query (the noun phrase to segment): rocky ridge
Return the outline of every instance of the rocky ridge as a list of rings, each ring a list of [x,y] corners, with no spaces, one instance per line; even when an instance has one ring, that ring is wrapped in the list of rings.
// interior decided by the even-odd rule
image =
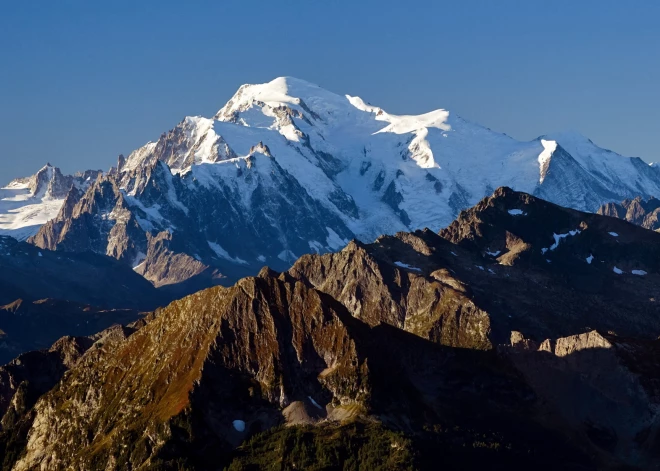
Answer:
[[[99,170],[89,170],[71,175],[65,175],[57,168],[48,163],[31,177],[15,179],[6,186],[0,189],[0,235],[11,236],[20,240],[24,240],[36,233],[43,224],[57,215],[65,199],[70,192],[84,191],[89,185],[93,181],[103,173]]]
[[[470,468],[524,466],[545,469],[647,469],[657,462],[658,400],[658,290],[660,235],[617,219],[559,207],[530,195],[500,188],[438,234],[428,230],[385,236],[368,245],[354,241],[336,254],[302,256],[286,273],[263,268],[258,277],[241,279],[235,286],[210,288],[175,302],[146,319],[140,329],[108,347],[84,354],[54,388],[43,395],[21,419],[26,426],[6,429],[6,442],[23,444],[10,469],[214,469],[257,461],[256,444],[280,438],[279,425],[305,426],[312,444],[341,427],[357,427],[366,435],[372,423],[404,434],[405,438],[389,438],[387,458],[405,459],[409,469],[435,469],[439,449],[448,463]]]
[[[660,230],[660,200],[652,197],[646,200],[639,196],[632,199],[626,199],[619,204],[614,202],[603,205],[597,210],[598,214],[619,218],[648,229],[657,231]]]

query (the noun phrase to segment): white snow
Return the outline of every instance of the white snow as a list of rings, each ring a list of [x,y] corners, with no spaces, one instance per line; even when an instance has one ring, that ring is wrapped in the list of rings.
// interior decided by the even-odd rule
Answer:
[[[322,410],[324,408],[318,404],[311,396],[308,396],[308,398],[312,403],[317,408]]]
[[[586,262],[590,265],[594,258],[595,257],[591,254],[589,254],[591,255],[586,258]]]
[[[594,198],[583,198],[582,188],[611,188],[619,194],[644,194],[660,196],[660,181],[654,171],[641,171],[637,161],[600,148],[577,133],[564,133],[524,142],[467,121],[447,110],[440,109],[417,115],[394,115],[357,97],[332,93],[308,82],[290,77],[280,77],[268,83],[242,86],[213,118],[187,117],[175,127],[180,137],[165,161],[173,174],[189,187],[216,188],[226,192],[228,204],[249,217],[261,209],[252,205],[253,192],[259,187],[268,194],[288,198],[281,175],[291,176],[313,200],[341,220],[352,234],[340,231],[333,224],[325,239],[311,241],[311,250],[338,250],[352,237],[370,242],[380,235],[425,228],[436,231],[452,222],[456,213],[449,203],[461,195],[461,206],[471,206],[498,187],[507,186],[577,209],[590,210],[593,201],[604,203],[610,195],[589,194]],[[171,209],[189,213],[188,200],[176,192],[180,182],[168,178],[161,202],[141,203],[135,195],[136,183],[131,183],[130,172],[155,160],[158,142],[149,142],[129,155],[123,168],[122,188],[147,215],[135,215],[144,231],[172,229],[173,225],[165,218]],[[59,211],[62,202],[23,198],[28,190],[25,181],[15,181],[0,191],[0,232],[25,239]],[[579,163],[574,174],[570,169],[556,179],[546,178],[551,159],[560,146]],[[338,194],[354,204],[358,215],[339,209],[331,197]],[[393,188],[401,198],[396,212],[382,197]],[[271,158],[260,152],[250,152],[260,142],[270,150]],[[285,229],[277,227],[283,247],[287,247]],[[234,254],[233,260],[248,259],[248,250]],[[285,249],[279,258],[291,262],[292,255]],[[525,215],[520,208],[509,212],[515,216]],[[409,223],[399,216],[403,211],[409,217]]]
[[[224,249],[218,244],[207,240],[209,246],[216,254],[218,256],[226,260],[233,262],[233,263],[247,265],[248,262],[238,257],[233,257]]]
[[[618,237],[618,233],[614,232],[608,232],[610,236],[611,235],[613,237]]]
[[[295,262],[298,258],[292,251],[288,250],[284,250],[278,254],[278,258],[283,261],[286,262],[291,263]]]
[[[257,258],[258,261],[262,262],[266,262],[266,260],[267,260],[265,256],[261,255],[260,254]]]
[[[244,432],[246,427],[246,425],[244,421],[242,420],[234,420],[232,423],[235,430],[239,432]]]
[[[527,215],[522,210],[518,209],[512,209],[508,211],[509,214],[514,216],[519,215]]]
[[[143,266],[145,262],[146,256],[147,255],[142,252],[138,252],[138,253],[133,261],[132,266],[133,270],[138,270]]]
[[[455,252],[451,251],[450,252],[452,255],[457,257],[457,254]]]
[[[647,272],[643,270],[632,270],[631,273],[635,275],[642,276],[647,275]]]
[[[421,269],[407,264],[400,261],[395,261],[394,264],[402,268],[420,272],[422,271]]]
[[[320,242],[313,240],[308,242],[308,244],[311,250],[316,253],[323,253],[324,251],[324,247]]]
[[[484,271],[485,270],[483,266],[478,265],[474,265],[481,270],[482,271]]]
[[[41,226],[57,215],[65,199],[53,199],[45,195],[32,195],[27,185],[15,181],[0,189],[0,235],[8,235],[20,240],[24,240],[37,233]]]
[[[345,246],[349,241],[340,237],[332,228],[326,227],[328,234],[326,241],[328,245],[331,249],[337,250]]]
[[[38,257],[43,257],[43,256],[42,252],[38,252]]]
[[[543,151],[539,154],[538,159],[540,177],[539,178],[539,183],[543,183],[546,176],[552,154],[555,152],[557,145],[557,141],[552,141],[541,139],[541,143],[543,147]]]
[[[553,237],[555,241],[549,248],[541,248],[542,254],[545,254],[548,250],[553,251],[558,247],[562,239],[564,239],[569,236],[574,236],[581,233],[581,231],[577,229],[576,230],[572,230],[567,233],[561,234],[559,234],[553,233]]]
[[[496,274],[496,272],[490,268],[489,267],[488,272],[492,274]]]
[[[485,253],[490,256],[495,257],[496,257],[502,252],[500,251],[494,251],[492,252],[488,250]]]
[[[613,269],[614,273],[619,274],[623,274],[624,272],[620,269],[615,266],[614,267]]]

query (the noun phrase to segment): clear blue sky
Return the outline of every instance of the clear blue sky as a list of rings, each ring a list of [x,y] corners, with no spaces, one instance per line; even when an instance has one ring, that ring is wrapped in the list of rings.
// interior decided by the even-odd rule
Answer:
[[[394,113],[418,113],[441,107],[519,139],[531,139],[554,130],[577,129],[603,147],[651,161],[660,159],[657,143],[660,115],[660,1],[531,0],[373,1],[362,0],[176,1],[100,1],[1,1],[0,7],[0,184],[20,175],[31,174],[48,160],[68,172],[89,168],[109,168],[120,152],[125,154],[171,128],[186,115],[211,115],[229,99],[240,84],[263,82],[284,74],[303,78],[335,92],[357,95]]]

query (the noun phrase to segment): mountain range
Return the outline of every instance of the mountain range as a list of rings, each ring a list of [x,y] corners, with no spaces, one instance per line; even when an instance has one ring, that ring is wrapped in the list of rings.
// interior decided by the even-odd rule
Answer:
[[[254,275],[264,264],[285,271],[301,254],[335,252],[352,239],[368,242],[383,234],[427,228],[436,231],[448,225],[460,212],[504,185],[574,209],[594,212],[604,203],[637,197],[660,197],[660,169],[637,158],[628,158],[603,149],[575,132],[548,135],[525,143],[470,122],[443,109],[420,115],[394,115],[357,97],[337,95],[300,79],[282,77],[265,84],[242,86],[212,118],[188,117],[156,140],[136,150],[107,172],[86,172],[70,178],[48,165],[33,177],[12,182],[0,194],[0,231],[45,249],[105,254],[132,268],[157,287],[186,283],[183,293],[215,284],[230,285],[242,276]]]
[[[0,447],[4,469],[145,469],[231,469],[437,469],[440,460],[448,469],[552,469],[591,470],[656,469],[659,458],[660,364],[658,358],[660,275],[660,234],[616,218],[564,208],[525,193],[501,187],[438,232],[427,229],[382,236],[370,244],[354,240],[336,253],[303,255],[284,273],[264,267],[257,276],[244,278],[231,287],[211,287],[174,302],[125,327],[116,326],[94,336],[62,338],[48,350],[25,354],[0,369]]]

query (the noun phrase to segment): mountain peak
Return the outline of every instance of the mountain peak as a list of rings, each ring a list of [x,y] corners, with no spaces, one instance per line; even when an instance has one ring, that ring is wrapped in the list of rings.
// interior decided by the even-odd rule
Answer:
[[[267,106],[271,108],[277,108],[283,105],[298,105],[305,107],[305,101],[321,101],[329,103],[346,102],[346,98],[328,91],[313,83],[293,77],[282,76],[276,78],[269,82],[260,84],[246,84],[242,85],[224,107],[219,110],[215,117],[216,120],[231,121],[235,114],[246,111],[255,104],[260,107]]]

